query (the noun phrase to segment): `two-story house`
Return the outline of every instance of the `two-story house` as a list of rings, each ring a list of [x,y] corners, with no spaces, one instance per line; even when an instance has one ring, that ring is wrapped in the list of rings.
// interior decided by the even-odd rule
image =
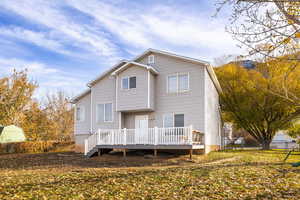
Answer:
[[[221,89],[213,69],[208,62],[158,50],[150,49],[130,61],[123,60],[87,84],[89,89],[79,95],[72,100],[75,105],[75,139],[77,150],[82,151],[89,156],[101,149],[175,149],[203,149],[207,152],[219,149],[221,144],[221,120],[219,106],[219,94]]]

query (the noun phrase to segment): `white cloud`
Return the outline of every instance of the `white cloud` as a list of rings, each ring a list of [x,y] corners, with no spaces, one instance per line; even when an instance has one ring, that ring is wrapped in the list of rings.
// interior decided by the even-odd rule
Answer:
[[[111,33],[115,35],[129,46],[145,49],[150,47],[175,51],[183,51],[179,49],[185,48],[190,50],[184,50],[185,53],[191,56],[195,55],[212,58],[226,53],[241,51],[233,44],[235,43],[229,34],[224,31],[224,19],[218,18],[210,18],[211,14],[201,14],[197,15],[187,13],[176,6],[172,7],[168,6],[155,5],[152,7],[148,5],[147,10],[143,5],[137,8],[133,8],[129,6],[127,8],[119,7],[115,4],[109,4],[104,2],[93,0],[87,2],[72,0],[68,0],[67,3],[77,9],[95,18],[99,24],[106,27]]]
[[[4,8],[14,12],[30,20],[35,23],[43,25],[51,29],[54,35],[68,41],[68,40],[72,42],[72,44],[88,51],[90,51],[99,56],[115,56],[117,53],[117,48],[114,43],[107,39],[105,33],[101,31],[90,25],[86,25],[79,21],[71,20],[71,17],[65,14],[61,8],[62,4],[60,3],[63,1],[41,1],[43,0],[20,1],[13,3],[9,0],[1,0],[0,6]],[[37,39],[37,34],[35,34],[35,39]]]
[[[23,60],[14,58],[9,59],[0,57],[0,66],[1,76],[6,76],[12,73],[14,69],[18,71],[24,70],[26,69],[28,73],[29,78],[34,81],[36,81],[39,86],[35,93],[35,96],[40,98],[44,97],[48,94],[54,92],[58,90],[66,90],[71,93],[75,93],[79,90],[85,87],[85,81],[78,77],[73,77],[69,74],[63,71],[59,70],[55,67],[46,65],[46,64],[40,62]]]

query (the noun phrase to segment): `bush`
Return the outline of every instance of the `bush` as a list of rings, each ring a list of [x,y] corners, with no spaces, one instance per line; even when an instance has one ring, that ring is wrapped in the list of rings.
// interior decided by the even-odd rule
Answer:
[[[39,153],[52,151],[58,148],[63,147],[70,145],[71,145],[75,142],[69,141],[64,142],[52,141],[28,141],[24,142],[12,143],[0,144],[0,153]]]

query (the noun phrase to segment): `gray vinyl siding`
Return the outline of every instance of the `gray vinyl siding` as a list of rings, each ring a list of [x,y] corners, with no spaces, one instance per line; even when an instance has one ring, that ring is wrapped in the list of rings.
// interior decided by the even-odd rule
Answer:
[[[90,132],[90,127],[91,115],[90,111],[91,105],[91,96],[92,95],[88,94],[87,95],[83,97],[76,103],[75,107],[83,107],[84,109],[85,116],[83,121],[77,121],[76,118],[76,110],[74,113],[75,117],[74,118],[74,134],[86,134]]]
[[[219,109],[219,96],[217,91],[207,71],[205,71],[205,134],[206,132],[205,139],[205,144],[208,145],[220,145],[221,143],[220,138],[221,125],[221,121]]]
[[[135,127],[135,116],[138,115],[148,115],[148,121],[149,119],[148,126],[150,128],[152,128],[156,126],[155,121],[155,112],[136,112],[134,113],[124,113],[123,118],[124,116],[124,123],[122,128],[134,129]]]
[[[154,124],[159,127],[163,127],[163,115],[170,113],[184,114],[185,117],[184,122],[185,126],[193,125],[195,129],[204,132],[205,131],[204,122],[204,79],[205,67],[202,65],[181,60],[183,59],[172,58],[165,55],[155,54],[155,63],[152,65],[159,71],[159,75],[155,77],[155,115]],[[189,73],[189,84],[190,90],[187,92],[175,94],[167,94],[167,76],[176,73]],[[147,64],[147,55],[139,61],[140,63]]]
[[[116,112],[116,96],[115,98],[116,90],[116,82],[115,77],[108,75],[101,80],[97,83],[91,88],[92,106],[92,126],[93,132],[97,131],[99,128],[102,129],[115,129],[119,127],[119,119],[118,112]],[[113,121],[111,122],[97,122],[96,112],[97,110],[96,108],[97,104],[103,104],[105,103],[113,103]]]
[[[148,106],[148,70],[144,68],[136,66],[130,66],[130,67],[126,69],[119,74],[118,75],[118,82],[119,80],[118,87],[118,106],[117,110],[120,111],[125,111],[142,110],[149,109]],[[136,78],[136,88],[128,89],[122,89],[122,79],[126,77],[132,77],[135,76]]]

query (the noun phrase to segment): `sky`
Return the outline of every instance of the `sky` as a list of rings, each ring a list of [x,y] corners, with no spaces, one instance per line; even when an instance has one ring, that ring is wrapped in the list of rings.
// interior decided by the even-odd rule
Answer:
[[[197,1],[183,0],[66,0],[53,0],[49,1],[41,0],[0,0],[0,76],[9,75],[13,69],[21,70],[27,68],[31,80],[38,82],[39,87],[34,96],[42,99],[46,94],[61,90],[72,96],[77,94],[86,89],[86,83],[93,79],[99,74],[112,66],[122,59],[131,59],[150,48],[168,51],[179,54],[212,62],[216,58],[230,54],[239,55],[242,51],[230,35],[224,31],[227,23],[230,12],[226,7],[217,17],[213,17],[216,8],[213,0],[201,0]]]

